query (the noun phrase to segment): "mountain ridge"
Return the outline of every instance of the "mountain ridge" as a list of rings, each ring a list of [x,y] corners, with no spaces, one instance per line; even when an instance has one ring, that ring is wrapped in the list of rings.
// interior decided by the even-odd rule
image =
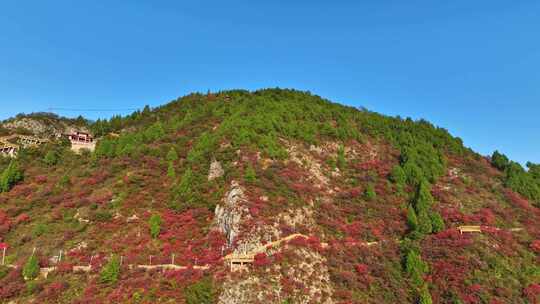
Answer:
[[[1,269],[0,297],[9,301],[51,303],[169,303],[257,303],[264,301],[279,303],[533,303],[540,294],[539,240],[537,188],[540,184],[537,164],[530,164],[528,171],[498,152],[488,159],[463,146],[463,141],[424,120],[400,119],[337,104],[306,92],[284,89],[266,89],[251,92],[242,90],[187,95],[162,106],[87,124],[87,129],[100,138],[94,152],[74,155],[66,144],[56,141],[22,151],[17,159],[0,158],[4,191],[0,195],[0,238],[9,246],[7,263],[18,267]],[[246,265],[232,269],[222,257],[245,254],[283,238],[289,241],[252,255]],[[139,271],[126,265],[150,265],[173,264],[188,267],[184,269]],[[46,277],[25,280],[22,273],[35,274],[35,267],[56,269]],[[90,265],[88,273],[73,273],[74,266]],[[465,232],[463,226],[479,227]],[[57,260],[62,249],[64,260]]]

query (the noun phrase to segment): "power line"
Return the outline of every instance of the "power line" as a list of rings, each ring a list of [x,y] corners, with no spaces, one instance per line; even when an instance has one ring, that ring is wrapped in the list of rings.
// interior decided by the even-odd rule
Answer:
[[[114,109],[84,109],[66,108],[48,108],[47,111],[61,111],[80,112],[116,112],[131,111],[135,111],[140,109],[134,108]]]

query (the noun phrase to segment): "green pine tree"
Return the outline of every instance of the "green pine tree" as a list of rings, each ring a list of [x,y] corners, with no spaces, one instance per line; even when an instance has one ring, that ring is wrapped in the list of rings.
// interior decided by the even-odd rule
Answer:
[[[364,196],[366,200],[370,201],[375,199],[376,197],[376,192],[373,185],[369,183],[364,193]]]
[[[430,216],[431,217],[432,229],[434,233],[436,233],[444,230],[445,228],[445,224],[443,219],[441,215],[437,212],[432,212]]]
[[[1,176],[0,177],[0,192],[6,192],[10,190],[16,183],[23,179],[23,174],[21,170],[20,170],[17,162],[15,161],[11,161],[7,168],[3,171]]]
[[[177,160],[178,160],[178,155],[175,148],[173,147],[171,147],[167,154],[166,158],[168,162],[173,162]]]
[[[100,274],[100,279],[101,283],[112,284],[116,283],[119,277],[120,269],[120,259],[115,255],[113,255],[106,265],[105,265]]]
[[[149,220],[150,233],[153,239],[157,238],[161,230],[161,225],[162,221],[160,216],[157,214],[155,214],[151,216]]]
[[[32,254],[25,264],[23,268],[22,274],[25,280],[31,280],[35,279],[39,275],[40,269],[37,257],[33,254]]]
[[[49,166],[53,166],[57,164],[59,159],[57,153],[53,150],[49,150],[46,154],[44,158],[44,160],[45,164]]]
[[[171,178],[172,180],[176,179],[176,171],[174,165],[175,164],[171,161],[169,161],[168,166],[167,172],[167,176]]]
[[[418,221],[416,213],[413,206],[411,205],[408,206],[407,215],[407,223],[411,231],[416,231],[418,228]]]
[[[254,169],[250,163],[245,170],[244,178],[247,182],[252,183],[254,183],[257,179],[256,173]]]

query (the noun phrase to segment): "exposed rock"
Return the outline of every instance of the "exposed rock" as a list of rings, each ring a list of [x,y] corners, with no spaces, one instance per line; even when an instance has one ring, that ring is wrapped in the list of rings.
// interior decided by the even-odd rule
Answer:
[[[135,214],[133,214],[133,215],[127,218],[126,220],[128,223],[135,222],[139,220],[139,217]]]
[[[225,196],[223,200],[223,204],[216,206],[215,212],[216,224],[218,228],[226,237],[228,247],[231,247],[239,231],[240,224],[243,218],[249,216],[248,210],[245,205],[246,199],[243,188],[235,181],[231,181],[231,188]]]
[[[87,218],[89,217],[88,211],[88,208],[82,208],[78,210],[74,216],[74,219],[78,220],[81,223],[88,223],[91,221]]]
[[[22,117],[20,118],[15,118],[6,122],[2,123],[2,127],[13,130],[20,129],[24,129],[29,131],[35,135],[46,137],[59,137],[63,134],[72,133],[76,131],[88,132],[87,128],[70,124],[68,122],[58,118],[49,117],[37,119],[32,117]]]
[[[331,285],[329,272],[326,266],[326,259],[318,253],[304,248],[299,248],[295,250],[296,258],[302,260],[297,267],[290,267],[282,268],[280,264],[276,264],[267,269],[263,276],[258,276],[254,274],[245,274],[240,277],[229,276],[225,280],[222,291],[219,297],[218,303],[223,304],[275,303],[282,303],[288,299],[282,298],[282,278],[286,277],[288,280],[300,283],[306,289],[294,291],[290,300],[294,303],[308,304],[309,303],[320,303],[329,304],[334,303],[332,299],[333,291]],[[265,288],[260,288],[260,286],[265,286]]]
[[[208,181],[211,181],[220,177],[223,176],[224,172],[224,171],[221,165],[217,160],[213,160],[210,166],[209,172],[208,175]]]
[[[70,252],[79,251],[87,248],[88,246],[87,242],[85,241],[80,242],[77,246],[76,246],[71,249],[70,248]]]
[[[315,158],[310,155],[310,154],[303,151],[295,145],[289,142],[288,152],[290,156],[290,160],[307,169],[310,173],[310,177],[314,183],[315,187],[322,188],[328,184],[329,180],[323,172],[322,164]]]

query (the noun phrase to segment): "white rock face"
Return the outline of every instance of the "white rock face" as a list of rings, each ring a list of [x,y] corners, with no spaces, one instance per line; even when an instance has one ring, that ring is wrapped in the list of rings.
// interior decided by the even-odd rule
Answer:
[[[31,131],[35,135],[47,137],[59,137],[63,134],[70,133],[77,131],[85,132],[89,132],[86,128],[82,127],[78,127],[74,125],[70,125],[63,121],[59,121],[55,119],[48,119],[45,121],[40,120],[29,117],[25,117],[23,118],[17,118],[11,121],[3,123],[2,126],[7,129],[17,129],[22,128]]]
[[[224,171],[221,165],[217,160],[213,160],[210,166],[208,177],[208,181],[211,181],[224,175]]]
[[[216,224],[218,228],[226,237],[228,247],[231,247],[239,231],[239,227],[243,217],[248,215],[248,208],[243,204],[246,200],[244,192],[241,186],[235,181],[231,181],[231,188],[224,198],[223,200],[223,204],[217,206],[215,212]]]

